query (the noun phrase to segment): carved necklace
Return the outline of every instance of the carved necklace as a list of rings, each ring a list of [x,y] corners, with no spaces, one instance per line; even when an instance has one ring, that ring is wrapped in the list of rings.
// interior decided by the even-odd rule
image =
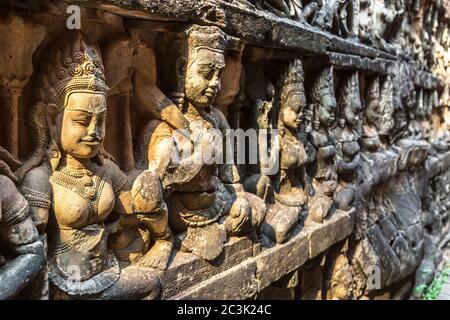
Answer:
[[[50,179],[52,182],[71,190],[84,199],[85,199],[89,207],[90,213],[96,216],[98,212],[98,204],[102,190],[106,182],[103,178],[104,174],[104,170],[100,170],[76,169],[72,169],[66,167],[59,171],[54,171]]]
[[[70,177],[76,178],[84,187],[85,185],[85,191],[87,195],[91,198],[95,196],[96,192],[96,191],[94,187],[94,178],[95,172],[93,172],[87,169],[71,169],[67,167],[65,167],[61,172]]]

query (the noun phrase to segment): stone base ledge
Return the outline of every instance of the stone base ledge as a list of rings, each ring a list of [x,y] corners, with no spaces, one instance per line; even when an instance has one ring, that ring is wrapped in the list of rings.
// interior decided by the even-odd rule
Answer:
[[[231,238],[220,257],[212,262],[207,262],[189,253],[177,252],[173,256],[168,269],[160,275],[163,289],[162,299],[245,299],[250,298],[274,282],[305,264],[310,259],[315,257],[333,245],[349,236],[354,231],[355,209],[346,212],[337,211],[327,220],[320,224],[314,223],[298,229],[290,240],[283,244],[274,245],[273,247],[260,249],[257,243],[247,238]]]

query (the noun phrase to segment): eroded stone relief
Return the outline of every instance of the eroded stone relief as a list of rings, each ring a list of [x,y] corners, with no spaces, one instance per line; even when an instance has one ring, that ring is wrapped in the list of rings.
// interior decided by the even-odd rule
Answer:
[[[173,15],[155,11],[167,21],[146,20],[147,7],[139,1],[135,11],[115,1],[104,1],[107,7],[82,8],[82,30],[65,30],[65,4],[43,4],[40,10],[9,4],[0,18],[0,41],[21,52],[15,56],[8,51],[0,53],[0,117],[6,126],[0,139],[0,298],[57,299],[259,298],[344,299],[421,298],[416,288],[430,283],[447,239],[444,235],[448,230],[450,87],[450,19],[447,1],[327,0],[237,0],[225,3],[216,0],[200,17],[177,17],[175,1],[160,10],[174,9]],[[256,34],[266,21],[274,24],[263,40]],[[245,17],[254,22],[255,31],[239,24]],[[309,49],[300,35],[308,32],[313,45]],[[372,285],[373,273],[378,271],[376,285]],[[234,140],[232,132],[246,135]]]

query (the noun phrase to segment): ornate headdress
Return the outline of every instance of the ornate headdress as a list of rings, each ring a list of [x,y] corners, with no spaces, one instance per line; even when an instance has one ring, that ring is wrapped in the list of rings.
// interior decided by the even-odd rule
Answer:
[[[343,127],[345,124],[345,118],[343,118],[345,108],[352,107],[357,107],[360,111],[361,107],[360,93],[359,86],[359,75],[358,71],[355,71],[345,77],[338,91],[337,104],[338,102],[338,108],[339,124]]]
[[[281,76],[281,80],[279,83],[279,100],[282,101],[287,98],[293,92],[300,92],[298,91],[304,92],[304,75],[302,63],[301,59],[294,59],[284,71]]]
[[[394,92],[393,81],[391,77],[387,76],[382,84],[380,91],[380,114],[391,114],[393,113],[395,108],[394,103]]]
[[[41,65],[42,67],[36,80],[39,95],[31,113],[30,123],[35,146],[33,154],[15,173],[21,180],[29,170],[40,165],[47,155],[54,169],[58,165],[60,156],[59,150],[52,136],[54,132],[47,120],[55,115],[49,112],[49,106],[56,107],[56,112],[62,112],[65,107],[70,93],[81,92],[107,94],[108,88],[105,82],[104,68],[99,49],[91,43],[79,32],[74,32],[50,48]],[[101,163],[101,159],[97,155],[95,158]]]
[[[328,96],[330,99],[334,99],[333,103],[335,104],[334,86],[333,67],[331,66],[320,69],[309,91],[310,95],[310,100],[312,104],[313,112],[313,118],[314,116],[313,126],[316,131],[320,127],[320,123],[318,119],[318,110],[319,106],[324,98],[324,96]]]
[[[394,122],[392,118],[395,111],[394,98],[394,86],[392,78],[388,75],[384,80],[381,87],[380,92],[380,101],[379,105],[380,109],[380,116],[385,118],[384,120],[378,123],[380,134],[388,135],[394,125]]]
[[[75,92],[86,92],[107,94],[108,88],[105,82],[105,76],[103,64],[100,52],[97,47],[89,43],[87,39],[80,33],[76,32],[72,41],[65,41],[61,47],[54,47],[48,61],[44,65],[44,70],[42,70],[40,79],[41,85],[40,99],[46,104],[53,104],[58,107],[58,111],[62,111],[66,105],[69,94]]]
[[[193,54],[193,53],[202,49],[206,49],[220,53],[224,53],[225,50],[228,44],[228,36],[219,28],[215,26],[205,26],[193,25],[177,36],[177,44],[174,46],[179,49],[176,50],[177,60],[180,58],[187,62],[188,57]],[[177,78],[176,85],[173,92],[169,95],[171,99],[181,110],[185,102],[184,91],[185,74],[183,72],[179,73],[179,67],[176,65]],[[183,66],[186,68],[186,64]]]
[[[380,81],[379,77],[374,77],[368,81],[368,83],[366,93],[366,100],[368,104],[379,100],[380,96]]]
[[[197,50],[202,48],[211,50],[223,53],[228,43],[227,36],[221,29],[215,26],[204,26],[194,25],[185,31],[184,37],[187,37],[188,43],[187,43],[189,50]]]
[[[321,100],[323,95],[323,90],[333,90],[334,87],[333,82],[333,68],[331,67],[328,67],[321,69],[318,73],[313,83],[310,91],[312,103],[320,103]]]

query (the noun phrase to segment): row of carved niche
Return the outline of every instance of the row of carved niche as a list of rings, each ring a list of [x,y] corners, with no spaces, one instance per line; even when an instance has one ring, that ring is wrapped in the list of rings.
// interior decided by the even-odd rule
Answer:
[[[387,31],[394,29],[400,18],[405,20],[399,24],[403,30],[398,30],[406,36],[411,35],[414,43],[414,35],[420,33],[423,41],[431,37],[436,24],[446,24],[445,7],[449,3],[441,1],[420,2],[420,0],[411,1],[410,7],[406,6],[404,2],[400,4],[381,0],[371,0],[367,1],[357,0],[338,1],[332,0],[319,1],[315,0],[240,0],[240,2],[257,9],[271,12],[278,16],[304,22],[340,36],[354,39],[358,37],[363,42],[370,44],[378,44],[382,41],[394,42],[393,35]],[[422,30],[427,34],[422,36]],[[395,8],[402,5],[403,7]]]
[[[283,65],[268,63],[265,67],[260,64],[249,65],[245,67],[244,76],[246,84],[245,93],[247,99],[242,105],[244,114],[239,124],[237,122],[234,126],[241,126],[245,128],[245,122],[251,126],[256,124],[251,119],[255,112],[253,102],[259,99],[266,101],[271,101],[276,100],[280,90],[277,86],[282,76],[280,70],[285,70],[287,67],[287,63]],[[387,75],[374,74],[356,70],[339,70],[333,67],[329,67],[333,69],[333,84],[335,96],[337,96],[340,89],[340,84],[347,77],[353,73],[358,73],[359,93],[359,97],[362,104],[362,110],[363,114],[370,100],[374,98],[374,95],[368,92],[375,81],[378,82],[376,97],[380,99],[383,95],[382,88],[382,84],[389,79]],[[415,99],[414,104],[415,108],[404,111],[412,113],[408,119],[414,118],[413,114],[429,118],[434,110],[445,103],[442,99],[443,96],[436,90],[429,90],[417,88],[414,95]],[[319,69],[310,66],[312,60],[304,59],[303,64],[305,77],[304,84],[308,103],[312,102],[308,93],[310,90],[309,85],[314,81]],[[398,95],[400,89],[394,86],[392,93]],[[389,75],[392,82],[394,80],[395,75]],[[396,105],[395,109],[404,107]],[[392,96],[391,103],[395,104]]]

